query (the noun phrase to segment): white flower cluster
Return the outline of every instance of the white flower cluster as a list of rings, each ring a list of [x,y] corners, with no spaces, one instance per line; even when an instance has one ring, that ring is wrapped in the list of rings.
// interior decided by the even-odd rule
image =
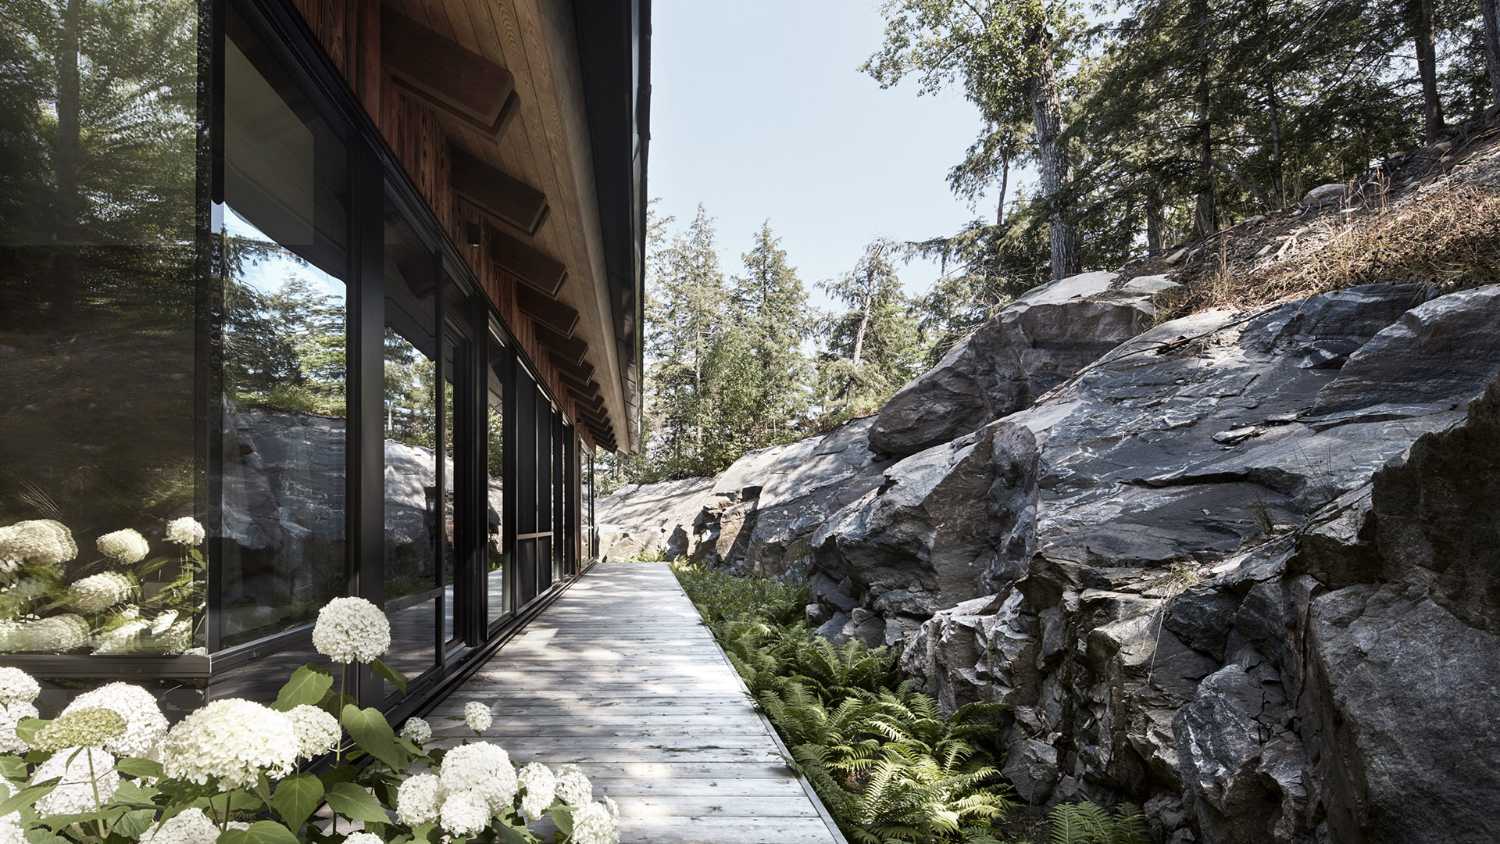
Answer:
[[[77,556],[78,548],[70,530],[62,523],[52,520],[28,520],[0,529],[0,559],[49,565],[54,565],[72,560]]]
[[[19,812],[13,812],[0,818],[0,844],[26,844],[26,841]],[[15,790],[8,781],[0,777],[0,800],[7,799],[15,794]]]
[[[228,698],[210,702],[171,728],[162,744],[161,754],[164,770],[168,777],[204,784],[214,777],[224,789],[253,787],[262,772],[273,778],[289,775],[294,768],[299,745],[292,721],[285,715],[260,704],[241,699]]]
[[[136,530],[127,528],[102,535],[96,541],[97,550],[103,555],[119,563],[128,565],[138,563],[148,555],[150,550],[147,540]]]
[[[144,844],[214,844],[220,834],[219,826],[201,809],[196,807],[187,809],[147,831],[139,840]]]
[[[415,716],[407,719],[402,728],[400,735],[420,746],[424,744],[431,739],[432,733],[431,726],[426,720]]]
[[[432,774],[416,774],[403,781],[398,788],[396,810],[397,818],[401,823],[413,827],[438,820],[443,794],[443,789],[439,777]]]
[[[541,763],[531,761],[518,772],[518,783],[522,791],[520,813],[529,821],[539,820],[554,801],[556,792],[556,778],[551,770]]]
[[[368,600],[356,597],[334,598],[320,610],[313,630],[313,644],[317,651],[339,664],[348,664],[352,662],[369,663],[383,655],[390,646],[390,624],[382,611]]]
[[[133,653],[140,649],[140,642],[151,626],[144,620],[134,619],[100,632],[92,639],[92,653],[96,655],[125,654]]]
[[[445,790],[450,794],[461,792],[473,792],[482,798],[493,812],[498,812],[514,803],[518,785],[516,772],[506,752],[497,745],[486,742],[475,742],[453,748],[446,753],[440,766],[439,777]]]
[[[466,725],[477,734],[482,735],[492,725],[493,717],[489,706],[477,701],[466,702],[463,712]]]
[[[10,622],[0,623],[0,652],[40,652],[57,653],[73,651],[87,645],[90,640],[90,629],[88,623],[79,615],[69,613],[40,619],[30,619],[20,622]]]
[[[333,715],[318,707],[310,705],[299,705],[286,713],[292,724],[298,744],[298,758],[309,760],[333,751],[337,747],[342,736],[342,729],[338,721]]]
[[[0,753],[24,754],[30,748],[16,733],[17,724],[24,718],[34,718],[38,716],[38,710],[31,702],[17,701],[0,706]]]
[[[588,778],[576,764],[563,764],[556,769],[556,797],[572,808],[578,808],[589,804],[593,800],[592,786]]]
[[[573,844],[618,844],[619,838],[617,819],[618,810],[610,799],[607,803],[592,802],[574,811],[572,838]]]
[[[206,536],[205,530],[201,523],[189,516],[185,516],[169,521],[166,526],[165,537],[167,542],[188,547],[198,546],[203,542]]]
[[[122,757],[153,758],[157,746],[167,733],[169,725],[154,696],[144,688],[121,682],[114,682],[76,696],[59,715],[66,715],[86,709],[101,708],[116,712],[125,722],[125,732],[107,741],[103,747],[110,752]]]
[[[56,786],[36,802],[35,809],[40,816],[80,814],[94,810],[113,796],[120,783],[120,777],[115,768],[115,758],[109,753],[100,749],[66,748],[57,752],[36,768],[31,780],[32,784],[60,778]]]
[[[443,801],[439,816],[439,825],[450,835],[468,837],[483,831],[488,825],[491,812],[484,798],[474,792],[456,792],[448,795]]]
[[[103,572],[85,577],[73,583],[68,587],[66,600],[69,606],[85,614],[95,614],[124,602],[132,596],[136,588],[135,581],[127,575],[116,572]]]
[[[40,687],[37,681],[24,671],[15,667],[3,666],[0,670],[0,705],[8,705],[19,702],[24,703],[30,703],[36,700],[40,693]]]
[[[343,844],[385,844],[377,834],[366,832],[357,832],[344,838]]]

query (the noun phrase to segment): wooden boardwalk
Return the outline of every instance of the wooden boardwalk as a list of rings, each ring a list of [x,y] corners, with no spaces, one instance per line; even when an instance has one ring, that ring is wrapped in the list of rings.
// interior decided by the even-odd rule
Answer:
[[[844,842],[805,782],[786,766],[778,740],[749,703],[744,686],[666,564],[606,563],[596,566],[430,713],[435,735],[448,744],[470,735],[462,722],[461,707],[472,699],[492,704],[496,720],[485,736],[506,748],[517,766],[536,759],[550,765],[577,762],[594,781],[596,794],[607,794],[621,805],[621,842],[692,842],[696,844],[787,844]]]

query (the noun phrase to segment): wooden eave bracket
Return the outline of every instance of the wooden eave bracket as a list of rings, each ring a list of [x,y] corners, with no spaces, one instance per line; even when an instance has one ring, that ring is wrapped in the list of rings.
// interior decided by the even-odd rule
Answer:
[[[515,227],[529,235],[535,235],[548,216],[549,208],[546,196],[539,190],[507,174],[488,163],[474,156],[456,144],[450,144],[449,158],[451,167],[450,180],[454,192],[484,213]]]
[[[508,70],[382,4],[381,21],[381,62],[397,84],[439,110],[451,115],[491,140],[498,141],[517,106],[516,82]]]
[[[496,264],[513,275],[524,284],[554,299],[558,298],[562,287],[567,277],[567,269],[563,263],[494,226],[487,226],[490,256]]]
[[[517,304],[522,312],[536,321],[569,338],[573,337],[580,315],[575,309],[555,298],[546,295],[528,286],[516,287]]]

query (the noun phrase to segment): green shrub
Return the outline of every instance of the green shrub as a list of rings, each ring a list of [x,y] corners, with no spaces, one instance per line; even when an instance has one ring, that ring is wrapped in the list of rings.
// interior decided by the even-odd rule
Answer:
[[[1121,806],[1113,814],[1092,802],[1073,804],[1058,804],[1048,814],[1048,841],[1052,844],[1146,844],[1148,839],[1144,817],[1130,805]]]

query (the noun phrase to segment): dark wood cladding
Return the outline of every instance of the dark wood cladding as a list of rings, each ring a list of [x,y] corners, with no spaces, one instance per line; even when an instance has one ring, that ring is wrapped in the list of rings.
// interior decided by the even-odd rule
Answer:
[[[532,361],[533,369],[572,419],[582,419],[582,405],[573,399],[550,353],[556,345],[542,343],[535,322],[520,310],[516,291],[519,280],[491,258],[493,232],[486,214],[457,195],[452,186],[449,140],[434,109],[389,80],[381,61],[381,4],[376,0],[292,0],[296,8],[402,164],[409,177],[460,250],[511,335]],[[593,444],[607,445],[614,439],[606,426],[586,425],[577,428]],[[466,246],[465,226],[472,222],[487,230],[479,247]],[[581,340],[569,340],[565,354],[574,355]]]

